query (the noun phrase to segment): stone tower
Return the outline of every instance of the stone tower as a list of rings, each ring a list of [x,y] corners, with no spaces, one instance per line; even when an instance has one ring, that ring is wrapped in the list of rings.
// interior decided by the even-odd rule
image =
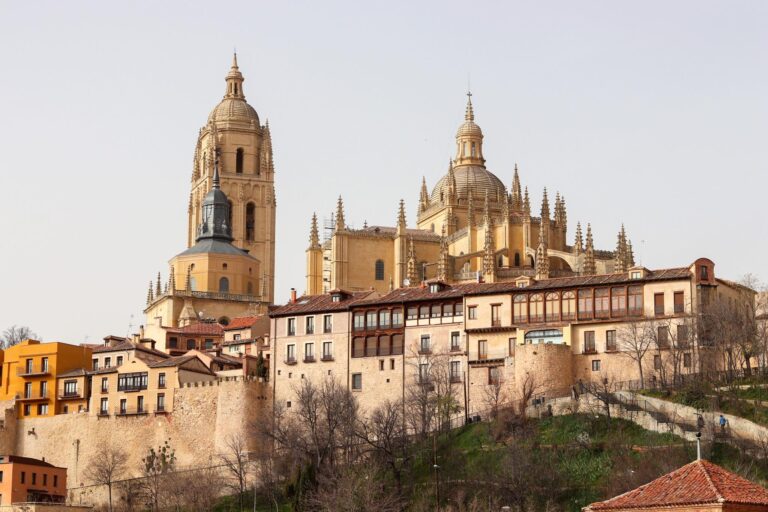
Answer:
[[[274,298],[275,224],[276,200],[274,186],[274,166],[269,122],[261,126],[257,111],[246,102],[243,87],[244,78],[239,69],[235,53],[230,70],[225,79],[226,88],[224,97],[211,112],[205,125],[200,129],[194,153],[189,210],[187,246],[191,247],[195,243],[197,227],[201,224],[202,204],[204,197],[212,187],[215,154],[219,154],[220,187],[229,199],[229,224],[234,245],[245,250],[260,262],[260,272],[254,292],[263,302],[272,303]]]

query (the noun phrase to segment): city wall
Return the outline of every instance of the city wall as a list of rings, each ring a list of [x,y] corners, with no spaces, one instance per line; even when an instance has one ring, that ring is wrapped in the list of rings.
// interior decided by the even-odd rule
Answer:
[[[226,443],[231,436],[243,433],[253,424],[269,416],[271,409],[269,385],[233,376],[227,380],[193,383],[187,387],[176,389],[173,412],[163,415],[150,415],[123,417],[101,417],[85,413],[77,413],[17,420],[14,407],[5,409],[4,422],[0,432],[0,452],[41,459],[55,465],[68,468],[68,486],[71,498],[78,500],[76,489],[93,485],[87,478],[86,467],[110,447],[122,448],[128,455],[129,477],[139,476],[142,459],[151,447],[157,448],[167,440],[174,450],[178,467],[191,467],[218,463],[218,455],[226,451]],[[94,489],[88,493],[93,501],[99,502],[101,493]]]

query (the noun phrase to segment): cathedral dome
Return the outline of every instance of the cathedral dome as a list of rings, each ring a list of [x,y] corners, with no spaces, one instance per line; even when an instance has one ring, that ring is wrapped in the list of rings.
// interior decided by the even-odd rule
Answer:
[[[237,121],[250,123],[252,121],[259,126],[259,118],[255,109],[247,103],[244,99],[231,97],[226,97],[209,113],[208,122],[225,121]]]
[[[467,120],[458,128],[456,136],[457,138],[468,137],[475,137],[482,138],[483,136],[481,128],[472,120]]]
[[[501,202],[507,192],[503,182],[483,166],[473,165],[462,165],[453,168],[453,173],[456,184],[456,192],[459,199],[468,200],[470,193],[477,204],[482,205],[487,192],[490,202]],[[431,204],[438,203],[448,196],[450,173],[439,179],[432,192],[430,199]]]

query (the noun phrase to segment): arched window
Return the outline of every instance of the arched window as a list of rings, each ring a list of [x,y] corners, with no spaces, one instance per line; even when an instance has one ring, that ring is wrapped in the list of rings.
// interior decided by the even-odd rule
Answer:
[[[530,307],[530,322],[542,322],[544,319],[544,303],[542,294],[535,294],[531,296],[529,301]]]
[[[229,292],[229,282],[228,278],[224,277],[221,277],[219,281],[219,292]]]
[[[562,320],[572,320],[576,318],[576,296],[575,292],[571,291],[563,292],[562,299]]]
[[[513,317],[515,324],[523,323],[527,322],[528,318],[528,311],[527,296],[524,294],[519,294],[514,296],[513,313]]]
[[[474,142],[472,142],[471,147],[471,156],[474,157],[476,156],[476,143]]]
[[[375,280],[384,280],[384,264],[383,260],[380,259],[375,261]]]
[[[518,252],[516,252],[514,256],[514,265],[515,267],[519,267],[520,265],[520,253]]]
[[[196,278],[194,277],[190,277],[189,282],[190,280],[190,291],[196,291]]]
[[[247,286],[247,294],[249,295],[253,295],[253,283],[250,281],[248,281]]]
[[[254,241],[255,221],[255,206],[253,203],[249,202],[246,207],[245,231],[247,241]]]
[[[236,153],[236,173],[240,174],[243,173],[244,153],[244,152],[243,148],[237,148]]]
[[[545,298],[546,302],[545,307],[546,305],[545,313],[547,322],[558,321],[560,318],[560,298],[559,293],[555,292],[551,292],[546,294]]]

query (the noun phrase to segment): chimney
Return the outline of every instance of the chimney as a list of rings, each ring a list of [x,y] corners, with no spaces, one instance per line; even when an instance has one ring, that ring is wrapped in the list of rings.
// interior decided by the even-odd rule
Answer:
[[[155,343],[156,343],[154,339],[144,338],[143,338],[139,340],[139,344],[147,348],[149,348],[153,350],[155,349]]]
[[[292,304],[296,302],[296,290],[295,288],[291,288],[290,291],[290,303]]]

